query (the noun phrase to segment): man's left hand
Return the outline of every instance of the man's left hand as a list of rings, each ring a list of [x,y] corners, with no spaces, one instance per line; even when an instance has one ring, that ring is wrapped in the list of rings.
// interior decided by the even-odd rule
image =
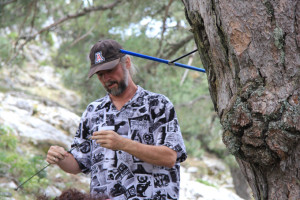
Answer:
[[[103,147],[114,150],[119,150],[123,148],[126,142],[126,138],[125,138],[121,136],[117,133],[113,131],[109,130],[101,130],[103,131],[98,131],[94,132],[92,137],[91,138],[91,139],[96,141],[96,143]]]

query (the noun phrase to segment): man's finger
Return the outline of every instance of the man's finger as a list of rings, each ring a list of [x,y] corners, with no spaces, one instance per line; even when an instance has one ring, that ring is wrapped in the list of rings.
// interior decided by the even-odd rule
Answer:
[[[115,132],[111,130],[99,130],[101,131],[96,131],[92,134],[95,135],[107,135]]]
[[[90,139],[94,140],[101,139],[106,137],[106,134],[105,133],[95,132],[94,132],[93,136],[90,137]]]
[[[102,139],[97,139],[96,142],[97,143],[101,145],[106,143],[106,141]]]
[[[54,158],[56,158],[60,160],[63,160],[65,157],[65,155],[60,153],[54,156]]]
[[[51,164],[56,164],[56,162],[54,158],[55,157],[49,156],[48,155],[46,161]]]
[[[96,135],[105,135],[106,133],[106,131],[97,131],[93,133],[94,137]]]
[[[62,160],[67,156],[67,152],[64,150],[56,152],[55,151],[50,153],[50,156],[54,157],[60,160]]]
[[[53,162],[57,162],[59,160],[55,157],[52,157]]]

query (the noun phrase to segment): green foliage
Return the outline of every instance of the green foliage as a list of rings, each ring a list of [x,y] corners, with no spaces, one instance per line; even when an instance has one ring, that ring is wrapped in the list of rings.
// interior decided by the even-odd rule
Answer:
[[[6,87],[2,85],[0,85],[0,92],[5,93],[9,91],[9,88]],[[1,64],[0,67],[1,69]]]
[[[0,128],[0,147],[1,149],[5,149],[9,151],[11,150],[15,150],[17,145],[17,138],[13,135],[10,133],[12,132],[11,128],[10,128],[6,126],[1,125]]]
[[[0,33],[0,68],[7,65],[8,63],[13,64],[20,66],[23,66],[21,65],[24,60],[24,56],[20,53],[15,53],[14,50],[13,45],[14,47],[14,43],[18,36],[16,32],[12,32],[6,35],[1,34],[1,30]]]
[[[18,33],[16,32],[12,32],[7,35],[7,36],[9,39],[16,40],[18,37]]]
[[[51,33],[49,32],[45,32],[47,33],[41,35],[46,38],[44,40],[49,44],[49,48],[50,47],[54,45],[54,41]]]
[[[197,179],[197,182],[199,182],[205,185],[217,188],[217,186],[215,186],[215,185],[210,183],[207,181],[201,179]]]
[[[224,159],[225,163],[231,168],[238,168],[239,167],[234,156],[231,154],[227,155]]]
[[[0,152],[1,150],[0,159],[0,176],[4,176],[12,177],[16,179],[21,183],[26,180],[34,174],[46,164],[43,157],[36,155],[32,156],[28,155],[24,155],[17,150],[18,145],[19,146],[17,137],[12,134],[12,129],[4,125],[0,125]],[[46,178],[47,173],[44,171],[32,179],[27,183],[23,187],[23,192],[27,194],[33,193],[38,194],[41,188],[45,188],[48,184],[48,180]]]
[[[9,55],[11,54],[12,50],[11,46],[12,46],[10,41],[7,37],[3,36],[0,35],[0,68],[1,68],[3,64],[1,63],[7,62],[10,56]]]
[[[184,136],[185,140],[186,150],[189,157],[197,157],[199,158],[203,156],[204,152],[204,150],[201,145],[201,141],[198,140],[194,138],[190,137],[187,136],[192,134],[186,132],[182,134],[186,134]]]

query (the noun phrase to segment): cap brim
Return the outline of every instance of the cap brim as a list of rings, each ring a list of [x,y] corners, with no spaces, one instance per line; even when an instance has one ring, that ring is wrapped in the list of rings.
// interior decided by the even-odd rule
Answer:
[[[88,78],[90,78],[96,73],[99,71],[105,70],[109,70],[114,68],[115,67],[116,67],[120,60],[120,58],[117,59],[109,62],[107,62],[102,64],[100,63],[93,66],[90,70],[88,76]]]

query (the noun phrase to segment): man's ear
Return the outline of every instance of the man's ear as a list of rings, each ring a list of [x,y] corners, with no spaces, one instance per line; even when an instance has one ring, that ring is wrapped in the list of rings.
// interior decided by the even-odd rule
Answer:
[[[131,60],[129,56],[127,56],[126,63],[126,68],[129,70],[131,66]]]

